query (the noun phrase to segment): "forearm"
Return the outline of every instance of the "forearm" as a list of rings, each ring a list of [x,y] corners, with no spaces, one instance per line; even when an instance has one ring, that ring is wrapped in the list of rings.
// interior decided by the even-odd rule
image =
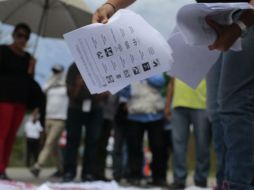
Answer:
[[[166,102],[165,106],[166,108],[170,108],[171,106],[173,96],[174,84],[174,79],[171,79],[168,85],[167,89]]]
[[[109,0],[105,3],[109,3],[113,5],[114,7],[115,5],[115,9],[118,10],[124,8],[125,8],[135,2],[135,0]]]

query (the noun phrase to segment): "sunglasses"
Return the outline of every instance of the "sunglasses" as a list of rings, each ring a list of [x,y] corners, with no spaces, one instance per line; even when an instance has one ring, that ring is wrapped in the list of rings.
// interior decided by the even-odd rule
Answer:
[[[26,40],[26,42],[29,38],[29,35],[19,32],[18,32],[14,35],[18,38],[22,38]]]

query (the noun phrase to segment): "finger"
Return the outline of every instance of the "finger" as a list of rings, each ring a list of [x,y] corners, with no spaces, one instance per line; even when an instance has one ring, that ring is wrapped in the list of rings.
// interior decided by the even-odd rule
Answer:
[[[225,46],[224,44],[220,44],[216,41],[215,43],[208,46],[209,50],[215,50],[224,51],[228,50],[229,47]]]
[[[97,16],[99,15],[95,14],[92,18],[92,23],[99,23],[106,24],[108,21],[108,17],[104,15]]]
[[[98,19],[97,15],[93,15],[92,18],[92,23],[98,23]]]
[[[211,19],[207,17],[206,16],[206,21],[209,26],[213,29],[214,29],[217,34],[219,34],[221,29],[221,28],[220,24],[217,23]]]
[[[104,18],[101,22],[102,24],[106,24],[108,22],[108,18]]]
[[[92,17],[92,23],[99,23],[100,22],[100,18],[96,12]]]
[[[215,50],[215,47],[213,43],[212,45],[210,45],[208,46],[209,50]]]

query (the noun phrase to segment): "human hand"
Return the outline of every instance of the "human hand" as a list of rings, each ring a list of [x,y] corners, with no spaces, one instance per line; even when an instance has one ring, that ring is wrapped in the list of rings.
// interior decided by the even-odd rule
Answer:
[[[77,75],[76,77],[75,84],[78,89],[80,89],[84,86],[84,82],[82,77],[80,76],[82,75]]]
[[[168,107],[167,106],[164,110],[164,115],[167,120],[171,120],[172,114],[171,109]]]
[[[36,63],[36,59],[33,57],[31,57],[29,61],[28,71],[27,71],[29,75],[33,75],[34,73]]]
[[[227,51],[233,44],[241,34],[241,29],[235,24],[227,25],[223,25],[219,24],[211,19],[207,18],[206,17],[206,21],[209,26],[214,29],[217,34],[217,38],[214,42],[214,43],[209,45],[208,48],[211,50]]]
[[[92,19],[92,23],[103,23],[103,24],[107,23],[110,17],[114,14],[116,10],[115,11],[115,7],[114,7],[110,4],[106,3],[96,10],[96,11],[93,15]]]
[[[107,101],[108,97],[109,99],[110,93],[111,92],[105,91],[107,92],[103,92],[99,94],[97,94],[97,99],[100,101]]]

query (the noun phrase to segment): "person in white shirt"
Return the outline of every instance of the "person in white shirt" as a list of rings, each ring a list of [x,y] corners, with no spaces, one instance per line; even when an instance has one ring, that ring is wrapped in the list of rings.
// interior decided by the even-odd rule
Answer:
[[[46,94],[47,99],[46,110],[46,119],[45,126],[46,138],[45,143],[42,150],[39,155],[38,160],[30,170],[31,173],[36,177],[38,177],[41,168],[52,153],[56,148],[58,146],[58,142],[61,135],[65,128],[65,122],[67,115],[68,100],[65,79],[64,66],[57,64],[52,67],[52,75],[44,86],[44,90]],[[60,177],[60,175],[63,171],[61,162],[57,167],[56,173],[53,177]],[[58,156],[55,157],[59,160]]]
[[[25,127],[26,145],[26,164],[28,168],[31,164],[31,157],[35,163],[37,161],[40,148],[40,141],[41,133],[43,130],[42,126],[39,120],[37,119],[39,118],[38,109],[36,109],[32,112],[31,116],[27,122],[26,121]]]

